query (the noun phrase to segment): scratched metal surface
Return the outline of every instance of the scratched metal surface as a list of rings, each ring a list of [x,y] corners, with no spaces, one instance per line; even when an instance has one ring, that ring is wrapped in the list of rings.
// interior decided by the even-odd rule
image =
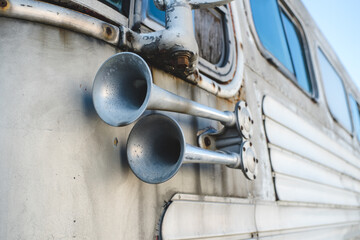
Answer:
[[[115,48],[89,37],[62,29],[36,23],[6,18],[0,18],[0,54],[5,61],[0,65],[0,110],[3,117],[0,118],[0,191],[2,196],[0,200],[0,239],[52,239],[72,238],[89,239],[150,239],[155,235],[156,227],[163,209],[164,201],[169,201],[172,195],[179,192],[207,195],[246,197],[252,192],[253,183],[249,183],[240,171],[221,166],[199,165],[184,166],[174,178],[168,182],[160,185],[148,185],[137,179],[129,169],[125,155],[126,140],[132,126],[117,128],[111,127],[102,122],[95,112],[92,103],[91,94],[92,82],[97,70],[104,61],[116,52]],[[154,69],[154,80],[158,85],[183,96],[223,110],[232,108],[232,103],[217,98],[180,80],[176,80],[163,72]],[[188,143],[196,144],[196,133],[198,129],[210,125],[216,126],[216,122],[177,114],[173,114],[183,128]]]
[[[257,201],[269,201],[275,203],[276,198],[266,136],[263,123],[262,104],[264,95],[276,96],[279,102],[286,105],[289,101],[295,107],[291,110],[310,123],[315,123],[318,128],[349,151],[358,151],[358,143],[346,131],[333,121],[326,106],[321,85],[319,71],[315,69],[315,74],[319,87],[319,97],[316,104],[287,78],[269,63],[260,53],[252,30],[253,26],[248,13],[248,0],[238,0],[233,5],[233,13],[238,15],[241,25],[242,43],[238,42],[238,49],[244,51],[245,62],[243,86],[240,91],[241,95],[228,100],[222,99],[157,69],[152,68],[154,81],[157,85],[182,96],[221,110],[232,110],[236,101],[242,99],[248,102],[255,124],[253,142],[260,160],[258,179],[254,182],[248,182],[240,171],[217,165],[195,164],[182,167],[179,173],[168,182],[158,185],[148,185],[137,179],[129,169],[125,154],[126,140],[132,126],[118,128],[110,127],[100,120],[93,107],[91,97],[92,82],[97,70],[103,62],[117,51],[114,47],[93,38],[57,27],[8,18],[0,17],[0,55],[2,59],[0,66],[0,186],[0,211],[0,239],[153,239],[159,232],[159,223],[165,202],[169,201],[175,193],[179,193],[248,199],[253,205]],[[299,1],[287,1],[303,26],[310,45],[310,52],[316,69],[316,48],[319,43],[328,51],[336,68],[344,79],[346,88],[353,88],[351,81],[338,60]],[[219,128],[218,122],[184,115],[167,113],[180,122],[188,143],[196,145],[196,131],[210,125]],[[282,226],[269,225],[267,219],[268,213],[259,204],[257,213],[262,221],[257,223],[259,231],[269,232],[273,227],[280,231]],[[275,225],[282,220],[281,209],[274,205],[269,212],[274,217]],[[315,207],[321,210],[324,205],[302,206],[308,211]],[[359,231],[356,227],[347,231]],[[282,213],[288,218],[291,213]],[[290,218],[293,222],[296,227],[296,219]],[[347,230],[340,235],[346,236]],[[342,215],[346,212],[339,209]]]

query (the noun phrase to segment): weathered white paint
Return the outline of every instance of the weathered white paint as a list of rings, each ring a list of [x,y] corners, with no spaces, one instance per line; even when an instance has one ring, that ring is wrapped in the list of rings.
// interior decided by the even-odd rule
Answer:
[[[310,180],[316,182],[340,188],[346,189],[360,193],[360,185],[359,181],[333,169],[329,168],[325,166],[304,158],[298,155],[276,147],[272,146],[270,150],[271,161],[273,169],[275,172]]]
[[[119,49],[95,38],[86,31],[87,36],[58,27],[32,22],[0,17],[0,108],[0,225],[0,239],[153,239],[159,235],[164,203],[171,200],[162,223],[164,236],[173,239],[187,238],[226,239],[260,238],[271,239],[349,239],[360,235],[360,214],[354,198],[359,190],[358,150],[359,146],[349,133],[340,128],[333,120],[327,109],[321,85],[319,81],[319,98],[314,102],[261,55],[252,30],[248,1],[235,1],[231,5],[236,15],[236,34],[242,37],[237,47],[244,50],[243,85],[239,93],[232,99],[224,100],[159,70],[152,68],[154,81],[157,85],[177,94],[217,109],[232,111],[235,103],[238,99],[246,100],[254,118],[254,132],[252,141],[260,159],[258,179],[253,182],[247,181],[241,172],[220,166],[190,164],[182,167],[179,173],[167,183],[156,185],[144,184],[135,177],[129,169],[125,155],[126,140],[132,126],[121,128],[110,127],[100,120],[93,109],[90,92],[94,76],[100,65]],[[314,54],[319,44],[330,54],[330,59],[343,78],[348,89],[354,88],[344,69],[306,12],[300,1],[285,1],[303,25],[309,43],[316,79],[320,79]],[[183,115],[165,113],[176,118],[181,125],[188,143],[196,144],[196,131],[209,126],[219,127],[218,122]],[[298,185],[305,195],[299,197],[296,192],[292,200],[287,192],[281,191],[284,201],[276,201],[272,170],[285,187]],[[271,111],[266,110],[265,126],[262,119],[263,107],[267,110],[269,104],[263,101],[264,96],[276,96]],[[332,196],[337,193],[335,205],[317,190],[311,198],[308,191],[325,189]],[[178,192],[194,194],[184,196],[179,200],[171,197]],[[348,199],[342,199],[346,194],[350,194]],[[102,22],[94,17],[93,22]],[[267,143],[266,135],[271,143]]]
[[[163,238],[167,240],[170,239],[248,239],[252,237],[263,239],[297,239],[308,236],[315,236],[315,239],[326,239],[330,231],[333,235],[330,239],[339,239],[352,231],[359,233],[360,209],[343,209],[328,207],[317,208],[316,205],[302,206],[295,203],[291,203],[285,204],[281,203],[277,204],[273,202],[251,201],[247,199],[204,196],[181,194],[177,194],[172,199],[163,219],[162,226]],[[204,223],[199,226],[198,222]]]
[[[307,139],[315,144],[320,146],[325,149],[337,156],[350,163],[360,169],[360,157],[353,154],[357,152],[348,150],[349,148],[339,143],[336,138],[336,133],[333,138],[330,137],[320,130],[320,127],[315,124],[311,124],[307,121],[300,117],[280,103],[270,97],[266,96],[263,103],[263,110],[265,115],[277,122],[288,128]]]
[[[265,125],[267,137],[270,143],[287,150],[295,153],[303,157],[310,159],[323,165],[334,169],[337,171],[342,172],[357,179],[360,179],[360,169],[359,169],[348,163],[343,159],[332,154],[332,153],[311,141],[289,129],[269,118],[265,118]]]

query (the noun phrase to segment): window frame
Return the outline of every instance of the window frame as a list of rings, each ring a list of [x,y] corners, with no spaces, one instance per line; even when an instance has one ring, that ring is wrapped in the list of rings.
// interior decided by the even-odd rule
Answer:
[[[348,101],[350,106],[350,110],[352,125],[352,132],[353,138],[355,138],[360,145],[360,134],[357,134],[355,124],[356,124],[354,120],[354,114],[352,110],[351,103],[350,104],[351,99],[355,102],[359,116],[360,116],[360,106],[359,101],[353,96],[356,95],[348,91],[347,98],[348,96]],[[360,126],[358,126],[359,127],[360,129]]]
[[[247,18],[250,26],[250,31],[255,40],[256,45],[258,49],[262,56],[284,75],[286,78],[290,79],[292,83],[314,102],[318,102],[319,94],[318,88],[316,80],[310,48],[306,34],[305,30],[302,26],[302,24],[299,19],[294,13],[288,5],[282,0],[276,0],[279,10],[280,15],[282,10],[294,25],[301,38],[300,40],[302,49],[304,54],[305,66],[308,72],[309,81],[312,88],[312,93],[308,92],[299,85],[295,74],[291,73],[289,69],[282,64],[270,51],[265,48],[260,39],[256,29],[252,13],[250,0],[247,0],[246,6]],[[289,45],[287,47],[290,53]],[[283,24],[281,28],[284,28]],[[293,59],[290,60],[293,61]]]
[[[318,43],[317,42],[316,51],[317,49],[316,54],[317,63],[319,74],[321,81],[325,103],[328,111],[333,121],[334,122],[348,133],[348,134],[353,135],[354,127],[353,129],[352,119],[352,115],[349,102],[349,94],[342,76],[339,73],[330,59],[327,53],[323,50],[324,48]],[[323,74],[321,68],[319,58],[319,51],[321,51],[328,62],[338,76],[343,87],[345,96],[346,106],[348,113],[348,117],[349,115],[351,129],[347,129],[342,123],[338,121],[331,109],[327,97],[325,87],[325,83],[323,78]]]
[[[79,8],[79,7],[92,12],[99,15],[102,18],[110,21],[110,23],[117,25],[128,26],[129,21],[127,17],[117,10],[110,6],[108,4],[98,0],[69,0],[65,1],[57,0],[44,0],[44,2],[46,2],[57,5],[62,6],[66,8],[72,9],[76,11],[83,12],[77,8]],[[87,14],[96,18],[100,18],[97,16],[92,16],[95,14],[88,13],[88,12],[84,14]],[[135,0],[131,0],[129,1],[133,1]]]
[[[213,9],[220,12],[224,16],[223,20],[224,36],[225,40],[224,43],[226,51],[221,58],[225,57],[224,61],[220,61],[220,63],[225,63],[221,66],[220,64],[214,64],[199,56],[199,61],[198,66],[200,73],[203,74],[218,84],[224,84],[232,80],[234,75],[237,68],[237,56],[239,49],[237,49],[236,44],[235,29],[232,22],[231,11],[230,7],[227,4],[227,7],[223,6],[217,7]],[[144,1],[142,8],[142,24],[146,27],[151,31],[156,31],[164,29],[162,25],[147,15],[148,1]]]

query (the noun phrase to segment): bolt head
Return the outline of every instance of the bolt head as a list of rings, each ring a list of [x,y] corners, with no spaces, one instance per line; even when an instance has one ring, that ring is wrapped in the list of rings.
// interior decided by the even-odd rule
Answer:
[[[187,56],[178,56],[177,59],[177,66],[180,67],[189,67],[189,57]]]

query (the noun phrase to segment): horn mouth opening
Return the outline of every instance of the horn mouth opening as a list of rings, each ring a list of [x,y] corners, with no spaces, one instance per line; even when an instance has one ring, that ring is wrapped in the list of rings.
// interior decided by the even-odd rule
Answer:
[[[93,100],[96,111],[102,120],[108,124],[114,126],[122,126],[130,124],[139,118],[146,109],[150,95],[152,83],[152,79],[151,72],[145,61],[139,56],[133,53],[127,52],[123,52],[114,55],[104,62],[97,72],[93,85]]]
[[[155,184],[161,183],[166,181],[173,177],[178,171],[182,164],[185,148],[185,141],[182,130],[176,121],[169,117],[161,114],[151,114],[138,121],[133,128],[129,136],[127,144],[127,156],[130,167],[136,176],[141,180],[148,183]]]

